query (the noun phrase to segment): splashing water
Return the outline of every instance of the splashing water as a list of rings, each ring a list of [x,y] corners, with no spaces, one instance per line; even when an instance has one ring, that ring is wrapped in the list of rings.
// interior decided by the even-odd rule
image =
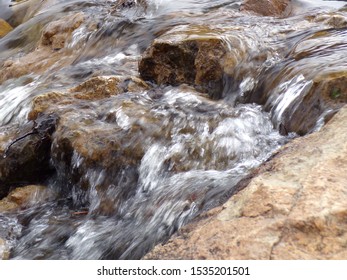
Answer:
[[[310,55],[328,61],[330,68],[344,67],[343,46],[339,45],[345,34],[343,30],[333,32],[322,49],[313,44],[298,44],[299,39],[327,27],[307,19],[307,14],[286,19],[264,18],[243,14],[238,11],[241,1],[185,1],[149,0],[147,11],[131,8],[120,11],[113,10],[110,1],[71,1],[61,0],[24,22],[6,37],[0,40],[1,60],[5,60],[18,50],[10,42],[20,39],[29,44],[32,37],[24,35],[39,22],[50,22],[64,15],[81,10],[94,21],[84,23],[71,33],[71,39],[66,42],[67,56],[72,62],[60,65],[58,60],[51,68],[39,74],[28,73],[20,78],[13,78],[0,85],[0,126],[13,125],[24,125],[33,100],[37,95],[53,91],[63,92],[91,77],[117,75],[138,76],[137,65],[142,53],[154,39],[169,30],[184,30],[188,24],[205,26],[207,22],[234,36],[232,41],[229,36],[222,37],[231,50],[235,41],[250,51],[235,71],[235,85],[225,88],[225,98],[213,102],[188,86],[172,87],[157,87],[137,92],[127,92],[98,100],[59,104],[58,110],[63,113],[61,129],[53,135],[52,162],[57,172],[44,183],[58,193],[55,200],[7,214],[0,214],[0,239],[4,239],[13,259],[139,259],[157,243],[165,241],[170,235],[205,211],[222,204],[232,195],[238,182],[271,156],[279,147],[289,141],[293,135],[281,136],[277,130],[285,112],[295,103],[299,103],[313,82],[312,77],[293,72],[275,88],[262,93],[271,95],[264,103],[269,112],[254,104],[238,104],[235,100],[258,88],[264,71],[274,71],[284,61],[283,68],[290,73],[293,60],[287,63],[289,52],[294,58],[295,52],[312,51]],[[57,156],[57,152],[64,141],[73,135],[70,163],[63,162],[62,158],[68,157],[68,150]],[[340,48],[340,64],[334,64],[335,56],[329,54],[331,47]],[[92,161],[99,149],[107,151],[101,161]],[[302,63],[317,68],[319,63],[313,59]],[[323,114],[316,123],[316,130],[322,126]],[[82,147],[78,145],[78,134],[84,141]],[[116,150],[111,146],[120,143]]]

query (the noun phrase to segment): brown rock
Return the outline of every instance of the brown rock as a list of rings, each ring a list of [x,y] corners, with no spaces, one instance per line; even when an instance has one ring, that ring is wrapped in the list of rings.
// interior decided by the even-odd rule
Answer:
[[[29,186],[17,188],[10,192],[8,196],[4,198],[0,201],[0,212],[7,212],[16,210],[40,204],[44,202],[53,197],[53,193],[47,187],[38,185],[29,185]]]
[[[328,109],[333,113],[340,109],[343,105],[347,103],[347,72],[342,72],[338,73],[329,73],[318,76],[314,79],[312,85],[302,100],[299,104],[293,104],[286,115],[283,123],[287,130],[296,132],[301,135],[303,135],[311,131],[316,125],[317,121],[324,111]],[[329,120],[332,115],[328,114],[325,121]]]
[[[39,43],[35,50],[17,59],[10,59],[4,62],[2,69],[0,69],[0,83],[8,79],[15,78],[34,72],[35,73],[42,73],[53,66],[59,68],[69,64],[73,61],[73,50],[71,49],[65,48],[65,42],[69,40],[73,31],[79,27],[83,22],[85,18],[83,13],[77,13],[72,15],[66,16],[56,21],[49,23],[44,29]]]
[[[166,244],[157,246],[144,259],[347,259],[347,209],[346,205],[347,193],[347,176],[346,172],[347,162],[344,156],[347,152],[347,107],[345,106],[321,131],[302,138],[298,138],[284,147],[274,159],[267,164],[265,171],[253,179],[249,185],[231,198],[210,217],[200,220],[182,229],[179,234],[171,238]]]
[[[184,83],[195,86],[200,91],[209,93],[212,98],[220,98],[225,81],[232,78],[233,70],[244,54],[244,50],[240,46],[240,41],[231,37],[229,39],[232,43],[232,47],[236,50],[231,50],[227,43],[220,35],[221,30],[213,30],[204,26],[198,26],[196,27],[191,27],[186,30],[180,31],[172,31],[155,40],[143,55],[142,59],[139,64],[139,71],[142,78],[160,84],[178,85]]]
[[[11,31],[12,31],[13,28],[4,20],[0,18],[0,38],[4,37],[5,35]]]
[[[133,92],[144,90],[150,88],[145,82],[138,78],[134,77],[111,76],[109,77],[94,77],[75,87],[69,90],[70,93],[74,93],[73,96],[74,98],[86,100],[96,100],[109,97],[118,94],[130,91]]]
[[[40,113],[47,112],[47,111],[51,105],[55,104],[55,105],[63,101],[64,101],[65,105],[68,101],[68,97],[65,94],[56,92],[51,92],[49,93],[48,93],[36,96],[32,101],[31,110],[28,115],[28,119],[31,120],[35,120],[38,116]]]
[[[28,115],[28,119],[32,120],[36,119],[39,113],[50,112],[58,112],[57,105],[64,106],[72,104],[77,104],[81,103],[81,100],[97,100],[110,97],[111,96],[126,92],[139,92],[148,89],[149,87],[146,83],[137,77],[119,76],[110,76],[106,77],[97,76],[87,80],[81,84],[70,89],[66,92],[52,92],[36,96],[32,102],[31,110]]]
[[[241,6],[241,11],[248,11],[253,12],[260,15],[267,16],[271,16],[282,17],[287,16],[290,14],[291,10],[291,0],[245,0]]]
[[[304,135],[313,131],[316,127],[318,120],[323,123],[328,119],[347,102],[347,73],[343,67],[347,61],[345,56],[347,40],[345,36],[337,34],[332,30],[326,30],[311,34],[306,38],[300,40],[290,51],[287,60],[264,72],[257,87],[250,94],[246,94],[246,102],[264,104],[266,110],[271,111],[273,123],[277,126],[287,132],[295,132],[300,135]],[[335,57],[339,57],[338,61]]]
[[[84,14],[81,12],[70,16],[63,17],[62,19],[49,23],[44,30],[41,39],[41,44],[45,46],[50,46],[54,50],[61,49],[65,47],[65,43],[67,39],[69,39],[73,31],[80,27],[82,23],[83,23],[85,19]]]

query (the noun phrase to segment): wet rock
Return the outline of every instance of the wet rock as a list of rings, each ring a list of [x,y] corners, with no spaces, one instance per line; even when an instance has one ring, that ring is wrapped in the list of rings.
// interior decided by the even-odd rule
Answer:
[[[182,229],[179,234],[171,238],[166,244],[156,246],[144,259],[346,259],[347,218],[346,197],[347,176],[345,172],[347,162],[344,156],[347,152],[347,107],[344,107],[321,131],[302,138],[298,138],[281,149],[278,155],[264,166],[262,172],[252,180],[248,186],[230,199],[227,203],[202,217],[196,222]]]
[[[73,31],[80,27],[83,22],[84,22],[85,18],[84,14],[80,12],[71,16],[63,17],[62,19],[49,23],[44,30],[41,39],[41,44],[44,46],[50,46],[52,50],[57,50],[61,49],[65,47],[65,42],[70,38]]]
[[[139,71],[142,78],[156,83],[160,85],[167,84],[176,86],[183,83],[193,85],[200,91],[209,93],[212,98],[220,98],[222,94],[224,85],[232,79],[233,70],[244,55],[245,50],[241,47],[238,39],[230,37],[228,42],[221,37],[220,30],[212,30],[208,27],[198,26],[179,31],[172,31],[155,40],[143,55],[142,59],[139,64]]]
[[[42,113],[47,112],[50,107],[54,104],[56,105],[61,102],[64,102],[64,104],[71,103],[73,101],[69,101],[67,96],[63,93],[55,92],[51,92],[49,93],[48,93],[36,96],[32,101],[31,110],[28,114],[28,119],[31,120],[35,120],[41,112]]]
[[[45,115],[40,115],[34,122],[19,130],[21,132],[12,132],[11,134],[16,136],[11,141],[6,144],[6,149],[2,151],[0,159],[0,198],[6,196],[10,188],[18,185],[22,185],[26,183],[34,183],[42,181],[54,171],[50,163],[51,136],[54,132],[56,123],[52,122],[51,117],[53,116]]]
[[[281,17],[288,16],[290,13],[292,8],[291,5],[291,0],[245,0],[241,6],[241,11],[249,11],[260,15],[267,16],[272,16]]]
[[[28,119],[32,120],[36,119],[39,113],[48,112],[55,112],[59,114],[58,105],[63,106],[74,104],[79,104],[83,100],[97,100],[110,97],[121,93],[130,92],[138,92],[149,89],[149,86],[142,80],[136,77],[130,76],[98,76],[89,79],[79,85],[72,88],[64,92],[52,92],[40,95],[35,97],[32,102],[31,109],[28,115]]]
[[[59,20],[49,23],[44,29],[40,41],[35,49],[31,52],[21,57],[15,59],[13,58],[9,59],[3,63],[3,66],[0,70],[0,83],[8,79],[15,78],[31,73],[42,73],[53,66],[58,68],[70,64],[73,60],[73,49],[66,48],[66,42],[71,39],[72,32],[81,26],[85,18],[83,13],[76,13],[62,18]]]
[[[347,72],[339,66],[347,61],[344,53],[347,51],[345,31],[338,33],[333,30],[328,30],[315,33],[303,39],[299,39],[298,41],[289,52],[288,59],[284,61],[264,72],[257,87],[248,94],[245,94],[244,102],[254,102],[264,105],[265,109],[271,112],[273,122],[277,128],[284,127],[287,132],[294,132],[300,135],[304,135],[313,131],[321,126],[330,116],[344,105],[347,101],[346,95],[347,91],[346,82]],[[338,63],[336,63],[336,57],[339,57]]]
[[[13,29],[10,24],[9,24],[4,20],[0,18],[0,38],[2,38],[3,37]]]
[[[294,104],[290,106],[287,112],[284,116],[283,124],[288,131],[294,131],[301,135],[303,135],[309,132],[317,125],[317,121],[321,118],[325,122],[329,120],[330,114],[338,111],[343,105],[347,103],[347,72],[343,72],[341,73],[331,73],[321,76],[315,78],[309,91],[308,91],[300,104]]]
[[[70,93],[73,93],[73,97],[78,99],[89,100],[96,100],[127,92],[139,92],[142,90],[148,89],[149,87],[145,82],[140,79],[136,77],[128,77],[118,76],[102,77],[94,77],[75,87],[69,90]]]
[[[0,202],[0,212],[7,212],[38,205],[43,203],[53,197],[53,193],[47,187],[38,185],[28,185],[30,186],[20,187],[15,189],[9,193],[7,197],[3,198]]]
[[[0,237],[0,260],[5,260],[9,259],[9,251],[6,245],[6,242],[2,239]]]
[[[314,21],[319,22],[323,22],[328,25],[334,28],[343,28],[347,27],[347,18],[346,14],[342,13],[334,13],[330,14],[321,14],[315,17],[314,20]]]

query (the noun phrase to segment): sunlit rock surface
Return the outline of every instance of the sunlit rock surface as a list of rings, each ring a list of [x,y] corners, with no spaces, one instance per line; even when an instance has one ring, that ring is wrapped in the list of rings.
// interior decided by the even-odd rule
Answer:
[[[347,178],[345,170],[347,166],[345,155],[347,151],[347,107],[344,107],[320,132],[298,139],[283,147],[275,157],[261,168],[261,173],[253,179],[247,187],[234,196],[225,204],[206,215],[203,219],[184,228],[164,245],[159,245],[144,259],[347,259],[346,243],[347,233],[347,222],[346,196]]]

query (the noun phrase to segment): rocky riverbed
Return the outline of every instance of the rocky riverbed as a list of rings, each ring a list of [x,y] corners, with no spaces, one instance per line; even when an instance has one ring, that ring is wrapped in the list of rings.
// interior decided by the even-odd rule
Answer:
[[[4,1],[0,19],[0,259],[312,259],[341,259],[347,257],[346,194],[347,180],[345,175],[347,146],[346,115],[347,89],[347,3],[343,1],[282,0],[260,1],[246,0],[190,1],[147,0],[89,1],[67,0]]]

